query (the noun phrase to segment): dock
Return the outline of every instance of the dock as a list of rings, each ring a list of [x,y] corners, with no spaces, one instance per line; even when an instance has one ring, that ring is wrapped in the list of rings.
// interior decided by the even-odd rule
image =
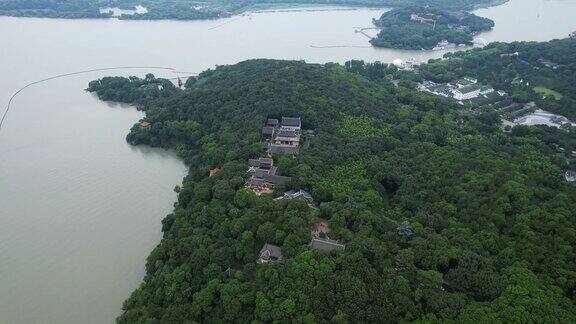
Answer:
[[[365,32],[367,30],[375,30],[373,29],[379,30],[379,28],[369,27],[365,28],[355,28],[355,33],[360,33],[365,36],[369,39],[373,39],[374,38]]]

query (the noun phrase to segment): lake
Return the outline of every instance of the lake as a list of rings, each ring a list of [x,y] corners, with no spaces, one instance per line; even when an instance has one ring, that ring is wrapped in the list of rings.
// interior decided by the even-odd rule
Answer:
[[[576,31],[576,1],[572,0],[512,0],[500,6],[476,10],[475,14],[492,19],[495,23],[495,28],[491,31],[478,35],[489,42],[498,41],[510,42],[515,41],[545,41],[557,38],[566,38],[571,32]]]
[[[120,311],[121,304],[138,285],[144,273],[145,258],[161,238],[161,219],[170,212],[177,195],[172,191],[186,173],[185,165],[171,152],[144,147],[133,147],[124,142],[127,131],[144,115],[131,107],[104,103],[83,90],[90,80],[107,75],[143,75],[148,72],[165,77],[196,73],[219,64],[229,64],[251,58],[271,58],[305,60],[309,62],[344,62],[350,59],[391,62],[396,58],[424,60],[441,57],[445,52],[421,52],[370,48],[366,36],[354,32],[354,27],[370,27],[372,19],[382,14],[385,9],[322,10],[258,12],[220,20],[195,22],[96,20],[57,20],[1,17],[0,22],[0,58],[0,101],[5,104],[13,92],[29,82],[64,73],[105,67],[138,66],[174,67],[180,74],[158,69],[138,69],[88,73],[50,81],[30,87],[16,97],[0,134],[0,270],[0,323],[112,323]],[[565,36],[576,29],[576,1],[514,0],[500,7],[478,10],[479,14],[496,19],[496,29],[481,36],[488,40],[544,40]]]

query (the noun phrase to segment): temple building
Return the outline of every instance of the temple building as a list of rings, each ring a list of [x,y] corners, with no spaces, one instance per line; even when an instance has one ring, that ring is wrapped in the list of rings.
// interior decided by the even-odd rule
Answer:
[[[281,264],[284,263],[284,257],[281,248],[275,245],[270,244],[266,243],[261,250],[258,258],[256,263],[262,264],[273,263],[277,263]]]
[[[277,154],[283,154],[297,156],[299,152],[301,133],[301,121],[300,117],[282,117],[280,122],[275,119],[268,119],[267,124],[262,131],[262,137],[268,153],[272,155]]]

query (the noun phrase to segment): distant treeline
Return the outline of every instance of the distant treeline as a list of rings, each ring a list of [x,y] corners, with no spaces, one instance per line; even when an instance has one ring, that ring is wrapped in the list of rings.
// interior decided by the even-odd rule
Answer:
[[[243,12],[256,5],[260,8],[267,6],[291,4],[310,4],[339,5],[391,7],[399,7],[421,3],[417,0],[233,0],[229,1],[221,0],[208,0],[204,1],[188,0],[60,0],[0,0],[0,15],[28,17],[71,18],[108,18],[112,16],[108,13],[100,13],[99,8],[116,7],[124,9],[133,9],[138,5],[145,6],[149,12],[140,14],[121,15],[120,19],[136,19],[143,20],[164,19],[185,20],[208,19],[224,17]],[[471,9],[478,6],[485,6],[500,2],[493,0],[429,0],[429,5],[452,9]]]

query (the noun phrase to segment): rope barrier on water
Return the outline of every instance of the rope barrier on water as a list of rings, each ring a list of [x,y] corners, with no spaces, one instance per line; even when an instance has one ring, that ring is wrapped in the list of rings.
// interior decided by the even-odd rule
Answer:
[[[178,73],[175,68],[169,67],[145,66],[123,66],[121,67],[111,67],[92,69],[79,71],[52,76],[47,78],[31,82],[22,87],[12,94],[10,98],[0,121],[0,133],[3,126],[7,115],[10,110],[12,102],[17,95],[30,86],[60,78],[76,75],[87,73],[105,71],[113,70],[132,69],[145,69],[168,70],[174,73]]]
[[[321,49],[338,48],[371,48],[372,46],[353,45],[330,45],[324,46],[314,45],[310,45],[311,48]]]
[[[229,18],[231,19],[215,26],[209,28],[206,30],[214,30],[219,28],[236,21],[240,19],[242,16],[239,16],[234,18]]]

